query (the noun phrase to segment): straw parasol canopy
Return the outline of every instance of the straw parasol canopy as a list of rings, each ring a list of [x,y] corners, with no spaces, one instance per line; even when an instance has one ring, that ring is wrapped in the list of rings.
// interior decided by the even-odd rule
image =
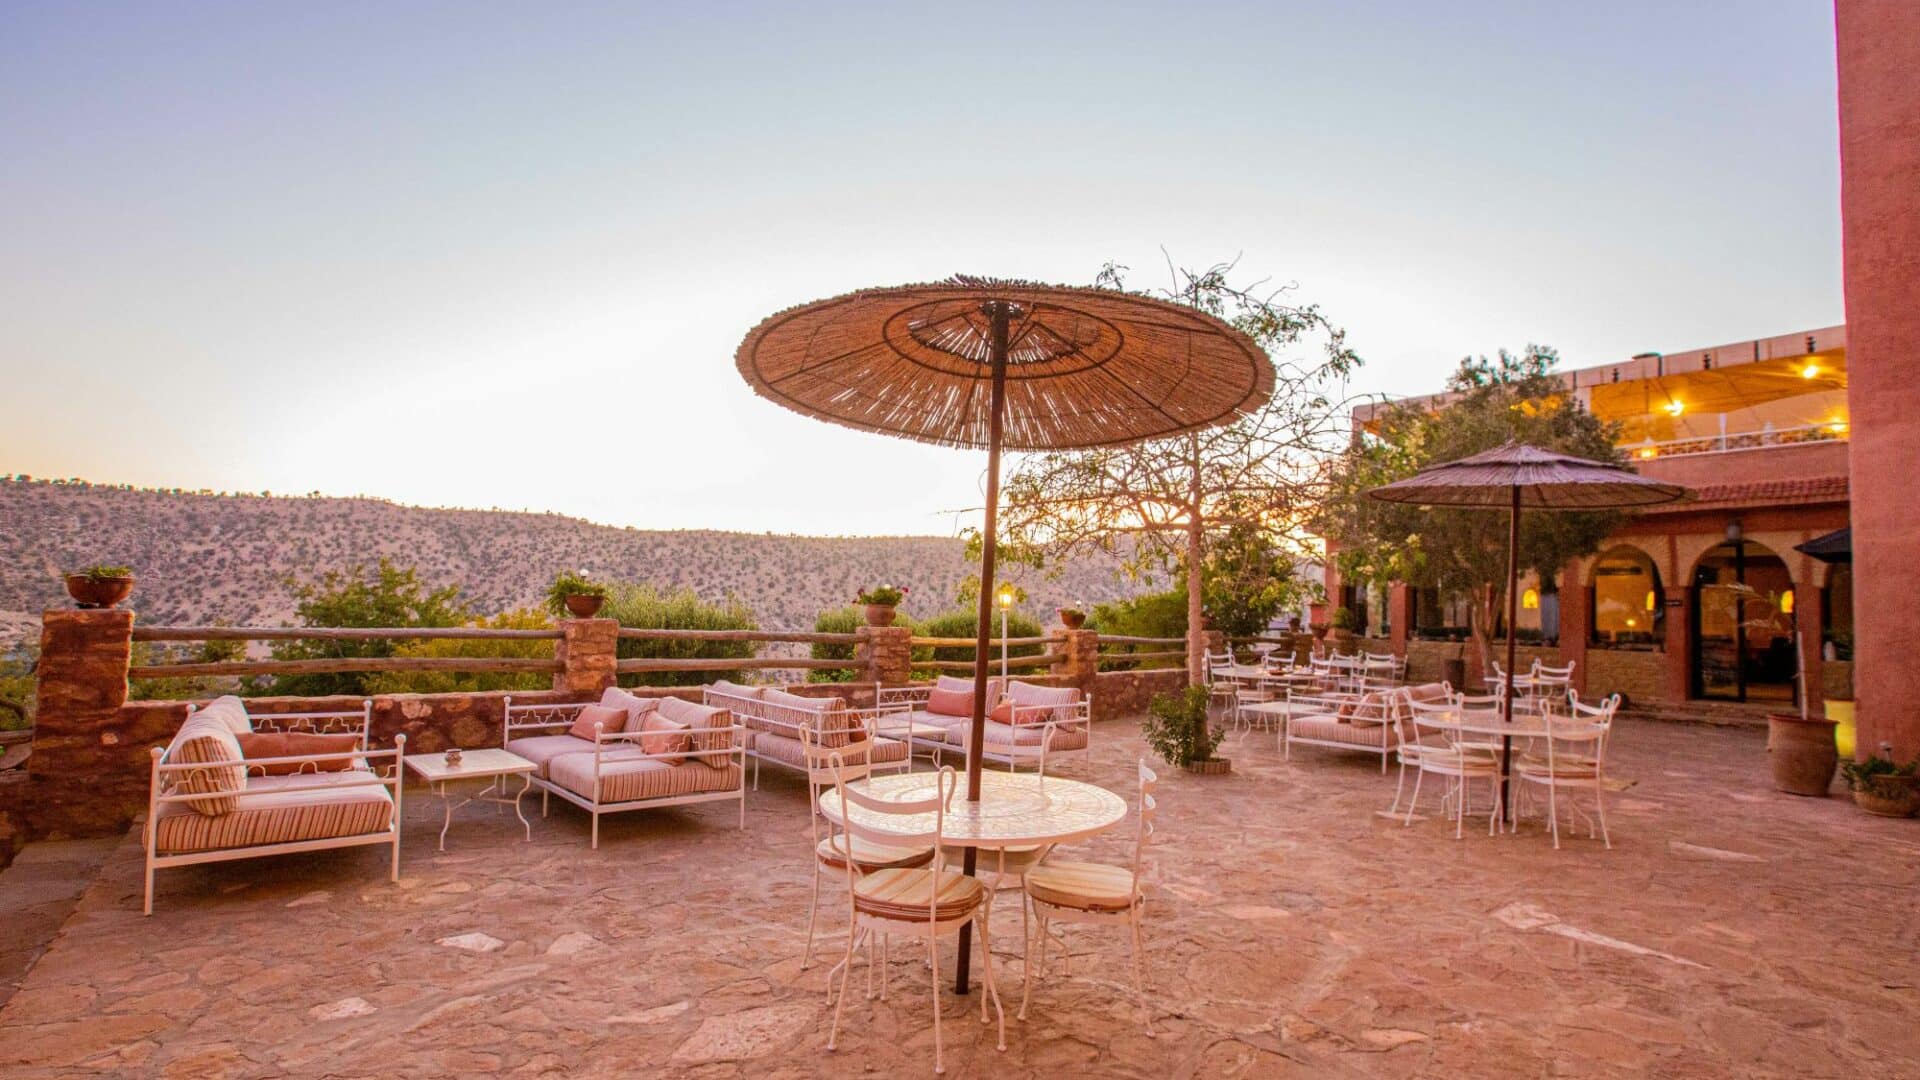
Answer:
[[[1154,439],[1231,421],[1262,406],[1274,392],[1273,364],[1253,340],[1215,317],[1176,303],[1109,290],[955,276],[945,282],[865,290],[792,308],[766,319],[749,333],[737,352],[737,368],[758,394],[797,412],[848,427],[950,446],[987,448],[991,441],[994,310],[1000,304],[1006,317],[1005,394],[1002,447],[1023,451],[1092,448]]]
[[[943,445],[988,449],[972,711],[967,756],[967,800],[979,801],[996,552],[1001,449],[1036,451],[1114,446],[1166,437],[1233,421],[1265,405],[1275,389],[1273,362],[1250,337],[1211,315],[1176,303],[1110,290],[958,276],[944,282],[871,289],[798,306],[771,316],[747,333],[735,357],[742,376],[760,395],[796,412],[852,428]],[[961,929],[955,989],[967,992],[970,925]],[[963,872],[974,873],[976,851],[966,849]]]
[[[1506,603],[1507,638],[1502,719],[1511,724],[1514,693],[1518,599],[1516,590],[1520,516],[1523,510],[1582,511],[1637,508],[1685,500],[1693,496],[1689,488],[1646,478],[1623,466],[1566,455],[1511,440],[1497,448],[1429,468],[1416,475],[1369,491],[1368,498],[1385,502],[1473,509],[1505,509],[1509,515]],[[1511,736],[1503,738],[1502,800],[1505,804],[1511,753]]]

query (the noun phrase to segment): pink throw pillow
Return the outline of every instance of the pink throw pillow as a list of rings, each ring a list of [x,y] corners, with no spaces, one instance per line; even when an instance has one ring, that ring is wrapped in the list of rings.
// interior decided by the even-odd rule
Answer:
[[[581,709],[576,720],[567,731],[569,735],[589,741],[595,740],[595,723],[599,724],[604,733],[618,733],[624,731],[627,720],[626,710],[616,707],[597,705],[590,705]]]
[[[971,717],[973,697],[971,691],[954,691],[935,688],[929,694],[926,711],[932,714],[959,717]]]
[[[689,730],[686,726],[667,719],[656,710],[644,714],[640,729],[642,733],[638,741],[641,749],[645,754],[664,754],[688,751],[691,738]]]

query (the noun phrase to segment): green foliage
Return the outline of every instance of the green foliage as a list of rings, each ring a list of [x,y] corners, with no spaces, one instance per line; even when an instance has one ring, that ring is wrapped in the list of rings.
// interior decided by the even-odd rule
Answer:
[[[1202,603],[1212,628],[1234,637],[1264,634],[1278,612],[1296,605],[1305,593],[1303,584],[1295,577],[1293,561],[1284,549],[1274,544],[1264,528],[1244,518],[1230,518],[1225,528],[1210,542],[1202,568]]]
[[[193,700],[229,694],[248,694],[257,692],[263,687],[264,679],[259,677],[176,676],[170,677],[130,679],[128,693],[128,700]],[[181,663],[211,663],[237,661],[245,658],[245,643],[237,640],[211,640],[194,643],[133,642],[130,664],[135,667]]]
[[[1354,611],[1344,606],[1338,606],[1332,612],[1329,618],[1329,627],[1334,630],[1353,631],[1357,626],[1357,621]]]
[[[691,588],[666,593],[649,584],[613,586],[600,616],[617,620],[622,627],[652,629],[747,630],[758,628],[752,611],[731,596],[719,603],[704,602]],[[757,643],[740,641],[642,640],[621,638],[616,648],[618,658],[743,659],[753,657]],[[693,686],[721,679],[743,681],[745,668],[714,671],[645,672],[619,675],[620,685]]]
[[[400,568],[384,558],[372,570],[360,565],[344,573],[328,572],[314,582],[289,582],[297,598],[296,613],[303,626],[348,628],[359,627],[452,627],[464,624],[470,616],[455,586],[432,590],[421,582],[414,568]],[[272,655],[279,660],[389,657],[396,654],[397,642],[393,639],[359,640],[299,640],[272,643]],[[273,679],[272,693],[293,696],[360,695],[368,694],[368,673],[282,675]]]
[[[126,566],[117,565],[96,564],[75,572],[95,582],[126,580],[134,576],[132,569]]]
[[[1850,789],[1889,798],[1900,795],[1907,780],[1920,773],[1920,756],[1903,765],[1896,763],[1885,753],[1871,756],[1861,761],[1851,761],[1843,763],[1841,771]]]
[[[31,639],[22,639],[17,645],[0,655],[0,730],[18,730],[29,725],[34,712],[36,687],[35,669],[38,657],[38,643]]]
[[[1624,461],[1615,445],[1617,426],[1598,419],[1567,393],[1562,379],[1553,373],[1558,355],[1550,348],[1530,345],[1524,353],[1465,359],[1447,384],[1454,398],[1438,410],[1404,405],[1386,410],[1375,434],[1359,436],[1337,461],[1316,530],[1338,549],[1337,563],[1344,580],[1355,583],[1399,581],[1472,597],[1472,633],[1485,661],[1490,634],[1506,588],[1507,515],[1488,511],[1382,503],[1366,498],[1367,490],[1415,474],[1423,469],[1494,448],[1510,440],[1602,462]],[[1572,559],[1592,554],[1623,519],[1618,512],[1541,512],[1523,516],[1518,565],[1549,579]]]
[[[1150,702],[1148,714],[1142,721],[1142,735],[1151,749],[1170,765],[1179,766],[1211,759],[1218,742],[1209,722],[1208,708],[1210,693],[1207,687],[1195,685],[1174,692],[1158,694]]]
[[[876,605],[897,606],[910,592],[909,588],[889,584],[885,584],[860,590],[855,601],[863,605]]]
[[[567,596],[583,596],[604,597],[608,595],[607,587],[588,578],[583,573],[577,574],[571,571],[564,571],[557,575],[547,590],[545,604],[547,610],[557,616],[567,615],[566,600]]]
[[[857,670],[853,665],[856,647],[850,644],[813,643],[809,654],[816,659],[846,660],[849,666],[841,669],[818,669],[807,672],[807,681],[825,683],[849,682],[856,678]],[[865,624],[864,613],[858,608],[851,605],[821,612],[814,622],[814,631],[823,633],[850,634]],[[893,625],[913,632],[914,624],[905,614],[897,614]]]
[[[552,675],[535,673],[435,672],[370,673],[366,677],[367,691],[373,694],[471,693],[493,691],[546,690],[552,686]],[[394,651],[395,657],[445,658],[517,658],[551,660],[556,652],[552,639],[424,639],[399,642]],[[473,627],[502,630],[549,630],[553,625],[544,612],[534,608],[523,608],[471,622]]]
[[[1183,587],[1095,605],[1087,626],[1104,635],[1161,638],[1184,638],[1187,631],[1187,591]],[[1161,659],[1136,662],[1118,662],[1103,658],[1102,670],[1162,668],[1184,666],[1182,661]],[[1131,653],[1166,651],[1179,646],[1161,645],[1111,645],[1102,646],[1102,656],[1111,658]]]
[[[973,639],[977,633],[977,610],[955,609],[920,622],[914,631],[916,636]],[[914,650],[913,659],[916,664],[930,660],[972,663],[975,657],[974,646],[958,646],[922,647]],[[1041,636],[1045,631],[1034,619],[1016,609],[1007,613],[1007,636],[1017,638]],[[1011,658],[1040,655],[1044,650],[1043,645],[1019,645],[1007,647],[1007,655]],[[993,617],[990,634],[996,638],[1000,636],[1000,616],[997,610]],[[997,664],[1000,657],[1000,648],[990,647],[989,660]],[[916,669],[915,677],[931,677],[935,669]]]

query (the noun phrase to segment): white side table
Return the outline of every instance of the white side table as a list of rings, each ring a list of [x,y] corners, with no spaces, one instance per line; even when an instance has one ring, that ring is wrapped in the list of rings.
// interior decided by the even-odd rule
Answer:
[[[444,807],[443,825],[439,836],[439,850],[445,851],[445,840],[453,811],[472,802],[485,802],[512,806],[526,833],[527,842],[531,840],[530,824],[521,812],[520,800],[530,788],[534,763],[503,749],[464,750],[459,765],[448,765],[443,754],[410,755],[406,759],[407,768],[423,778],[441,799]],[[488,786],[456,803],[451,799],[451,789],[456,782],[484,779]],[[522,787],[512,798],[506,798],[506,777],[522,776]]]

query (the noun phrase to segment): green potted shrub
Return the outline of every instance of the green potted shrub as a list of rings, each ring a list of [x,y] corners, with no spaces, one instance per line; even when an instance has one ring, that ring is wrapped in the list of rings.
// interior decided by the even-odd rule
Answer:
[[[1329,621],[1328,642],[1336,651],[1349,654],[1355,651],[1355,631],[1357,620],[1353,611],[1345,606],[1339,606],[1332,611]]]
[[[895,619],[898,605],[910,592],[909,588],[885,584],[861,590],[856,598],[856,603],[863,606],[866,621],[869,626],[882,627],[891,625]]]
[[[607,587],[586,577],[584,571],[577,573],[566,571],[557,575],[547,592],[546,607],[557,616],[571,616],[584,619],[594,617],[604,604],[608,593]]]
[[[1890,743],[1881,743],[1881,753],[1856,762],[1847,762],[1842,767],[1842,772],[1858,806],[1869,813],[1889,817],[1910,817],[1920,808],[1920,757],[1901,766],[1892,760]]]
[[[79,608],[86,609],[99,609],[112,608],[125,599],[135,584],[135,578],[130,568],[116,565],[94,565],[65,576],[66,589]]]
[[[1167,763],[1191,772],[1206,774],[1230,772],[1230,760],[1212,756],[1220,741],[1211,726],[1208,708],[1211,693],[1206,686],[1190,686],[1180,691],[1157,694],[1150,702],[1148,714],[1142,724],[1142,735],[1150,747]]]

